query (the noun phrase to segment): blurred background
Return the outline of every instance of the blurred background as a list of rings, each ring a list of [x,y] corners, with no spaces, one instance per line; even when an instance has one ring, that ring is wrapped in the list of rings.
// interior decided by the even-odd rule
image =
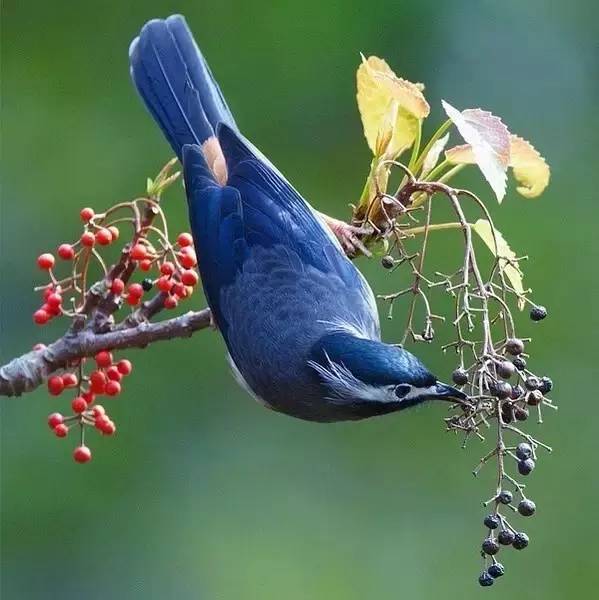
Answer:
[[[39,300],[30,288],[41,278],[34,261],[37,255],[78,234],[80,208],[89,205],[100,209],[143,192],[146,177],[154,174],[171,154],[129,82],[126,48],[146,20],[176,12],[185,13],[242,129],[281,169],[315,206],[342,218],[350,215],[346,205],[358,198],[370,161],[355,102],[355,75],[360,51],[385,57],[398,74],[424,83],[432,109],[428,132],[442,121],[440,98],[460,108],[481,106],[503,117],[511,130],[531,140],[552,165],[552,182],[542,199],[526,201],[511,191],[500,210],[474,170],[459,181],[486,195],[497,223],[518,253],[532,255],[524,268],[535,299],[550,309],[544,325],[533,327],[526,315],[518,316],[522,335],[533,335],[531,366],[554,379],[561,412],[548,414],[539,436],[556,449],[552,456],[544,456],[527,482],[538,513],[524,525],[532,543],[523,553],[502,551],[507,576],[485,592],[477,584],[484,500],[493,487],[491,469],[475,481],[470,472],[487,447],[474,442],[463,452],[459,440],[443,432],[444,407],[434,406],[359,423],[322,426],[298,421],[263,409],[237,387],[229,373],[222,340],[212,331],[127,354],[136,368],[121,397],[110,405],[119,430],[115,438],[90,437],[95,460],[83,467],[70,460],[74,440],[56,440],[45,424],[48,411],[67,410],[68,398],[49,398],[44,388],[22,399],[1,399],[2,599],[100,598],[263,599],[467,598],[503,594],[532,599],[583,598],[599,585],[597,565],[597,399],[592,377],[597,367],[597,201],[593,177],[597,147],[597,2],[424,0],[360,2],[118,1],[47,2],[40,0],[4,0],[2,10],[2,222],[1,362],[61,333],[59,322],[41,331],[30,320]],[[173,231],[187,229],[182,189],[178,186],[167,195],[166,206]],[[399,288],[374,260],[359,263],[378,293]],[[456,361],[430,345],[417,351],[445,379]],[[385,340],[398,341],[404,319],[383,323]],[[447,238],[440,235],[434,243],[440,256]],[[199,293],[191,299],[194,309],[204,306]]]

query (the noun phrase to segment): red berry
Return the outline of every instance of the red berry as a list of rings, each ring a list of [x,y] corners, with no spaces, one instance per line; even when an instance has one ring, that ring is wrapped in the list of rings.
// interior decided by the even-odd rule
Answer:
[[[96,232],[95,237],[96,242],[101,245],[109,245],[113,240],[112,234],[107,228],[102,228]]]
[[[47,382],[47,386],[50,394],[56,396],[61,394],[65,387],[61,376],[55,376],[50,377]]]
[[[182,247],[191,246],[193,243],[193,239],[190,233],[185,232],[180,234],[179,235],[177,239],[178,244]]]
[[[99,429],[101,430],[104,435],[111,435],[115,433],[116,429],[116,427],[113,421],[107,418],[106,419],[102,419]]]
[[[139,262],[139,266],[141,270],[146,272],[150,270],[152,266],[152,260],[150,259],[144,259]]]
[[[81,235],[80,240],[83,246],[89,247],[93,247],[95,243],[95,238],[94,234],[88,231],[86,231]]]
[[[83,397],[79,396],[76,396],[72,401],[71,405],[72,409],[74,412],[79,414],[84,412],[87,408],[87,403]]]
[[[75,252],[74,247],[70,244],[64,243],[59,246],[57,252],[60,258],[64,260],[70,260],[74,258]]]
[[[169,276],[163,275],[157,280],[157,284],[156,284],[158,289],[163,292],[168,293],[173,285],[173,283]]]
[[[113,225],[107,228],[110,232],[112,236],[112,241],[116,241],[119,238],[120,234],[119,228]]]
[[[83,445],[76,447],[73,453],[73,457],[76,462],[81,463],[85,463],[91,460],[92,456],[91,451],[88,447]]]
[[[106,375],[101,371],[93,371],[90,376],[90,388],[92,392],[96,394],[100,394],[104,393],[107,380]]]
[[[121,391],[121,386],[119,382],[113,380],[109,380],[106,384],[105,389],[105,393],[110,396],[114,396],[118,395]]]
[[[141,299],[138,297],[129,295],[128,297],[127,295],[126,302],[131,306],[135,306],[139,304],[140,304]]]
[[[53,429],[58,425],[63,423],[64,419],[63,415],[57,412],[53,413],[48,416],[48,424],[51,429]]]
[[[174,296],[170,295],[165,298],[164,303],[164,307],[168,309],[172,309],[176,308],[178,304],[178,299]]]
[[[85,400],[88,405],[88,406],[94,402],[95,398],[95,394],[91,391],[88,391],[81,394],[81,397]]]
[[[129,375],[132,371],[132,364],[129,360],[125,359],[121,359],[116,365],[119,372],[123,375]]]
[[[189,286],[193,286],[197,284],[199,278],[197,274],[194,270],[186,270],[181,273],[181,279],[182,283]]]
[[[134,283],[129,285],[128,290],[129,295],[137,298],[141,298],[144,292],[143,287],[138,283]]]
[[[46,302],[50,307],[54,307],[55,308],[60,307],[60,306],[62,302],[62,297],[59,293],[54,292],[47,296]]]
[[[37,263],[40,269],[47,270],[51,269],[55,265],[55,260],[53,255],[49,253],[45,253],[40,255],[37,259]]]
[[[160,268],[160,272],[164,275],[172,275],[175,271],[175,267],[173,263],[171,262],[165,262],[161,264]]]
[[[62,381],[65,388],[71,388],[77,386],[78,380],[77,376],[73,373],[67,373],[62,376]]]
[[[197,264],[197,260],[195,252],[192,247],[183,247],[179,253],[179,259],[181,263],[184,267],[189,269],[193,267]]]
[[[42,309],[39,309],[33,313],[33,319],[36,324],[41,325],[45,324],[46,323],[50,320],[51,316],[46,310]]]
[[[83,222],[87,222],[93,218],[95,214],[94,210],[91,208],[83,208],[80,212],[80,216]]]
[[[95,356],[95,361],[98,367],[107,367],[111,365],[113,361],[112,354],[108,351],[99,351]]]
[[[99,405],[95,405],[92,409],[93,413],[96,418],[102,415],[105,415],[105,410],[103,406],[98,404]]]
[[[122,375],[118,369],[117,366],[113,365],[114,366],[110,366],[106,371],[106,374],[109,380],[117,381],[117,382],[121,380],[122,379]]]
[[[181,297],[185,297],[186,295],[186,289],[185,287],[182,283],[178,282],[173,285],[172,292],[175,295]]]
[[[95,428],[101,431],[105,423],[106,423],[110,420],[108,416],[104,413],[100,413],[95,415],[94,424]]]
[[[68,433],[69,429],[67,425],[63,424],[57,424],[53,429],[56,436],[60,438],[66,437]]]
[[[44,303],[41,308],[41,310],[45,311],[50,317],[51,318],[60,315],[61,313],[60,307],[54,306],[49,305],[48,303]]]
[[[124,282],[120,279],[119,278],[115,278],[111,283],[110,288],[111,292],[116,295],[121,295],[124,290],[125,286]]]
[[[146,247],[142,244],[135,244],[130,251],[130,255],[132,259],[137,260],[144,260],[147,256],[147,251]]]

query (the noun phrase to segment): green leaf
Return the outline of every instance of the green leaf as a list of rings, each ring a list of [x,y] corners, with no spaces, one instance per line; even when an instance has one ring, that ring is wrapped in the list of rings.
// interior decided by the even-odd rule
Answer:
[[[449,138],[449,133],[434,142],[424,158],[420,175],[419,174],[420,179],[424,179],[433,169],[437,165],[440,154],[444,150]]]

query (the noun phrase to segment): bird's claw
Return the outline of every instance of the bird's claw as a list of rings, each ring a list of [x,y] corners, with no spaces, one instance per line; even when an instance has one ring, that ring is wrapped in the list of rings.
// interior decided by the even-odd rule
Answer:
[[[368,228],[352,225],[343,221],[321,213],[325,221],[339,242],[347,256],[354,257],[361,253],[370,258],[372,254],[361,240],[361,236],[369,235],[373,232]]]

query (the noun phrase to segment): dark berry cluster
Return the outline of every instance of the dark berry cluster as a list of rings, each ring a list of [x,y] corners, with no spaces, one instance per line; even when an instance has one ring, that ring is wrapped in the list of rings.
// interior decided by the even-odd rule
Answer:
[[[481,461],[474,472],[475,476],[487,462],[494,458],[498,465],[497,491],[492,498],[485,502],[485,506],[493,506],[493,511],[484,518],[484,524],[488,531],[481,545],[484,568],[478,579],[480,585],[486,587],[492,585],[496,579],[504,574],[505,568],[496,558],[503,547],[511,547],[517,550],[525,549],[529,543],[528,535],[511,524],[505,513],[510,511],[523,517],[530,517],[536,513],[536,504],[524,494],[525,486],[509,473],[509,463],[513,464],[518,475],[528,477],[536,467],[538,448],[551,449],[522,430],[520,423],[527,420],[531,410],[537,411],[538,421],[542,423],[542,407],[557,408],[547,395],[553,388],[553,381],[547,376],[540,377],[528,370],[525,340],[514,337],[507,337],[491,352],[479,357],[469,369],[459,366],[452,374],[453,383],[466,388],[471,394],[472,405],[461,413],[447,419],[449,429],[465,431],[467,436],[473,434],[484,440],[480,432],[481,426],[488,427],[493,419],[497,424],[497,444]],[[516,438],[514,445],[508,445],[504,439],[509,435]]]

